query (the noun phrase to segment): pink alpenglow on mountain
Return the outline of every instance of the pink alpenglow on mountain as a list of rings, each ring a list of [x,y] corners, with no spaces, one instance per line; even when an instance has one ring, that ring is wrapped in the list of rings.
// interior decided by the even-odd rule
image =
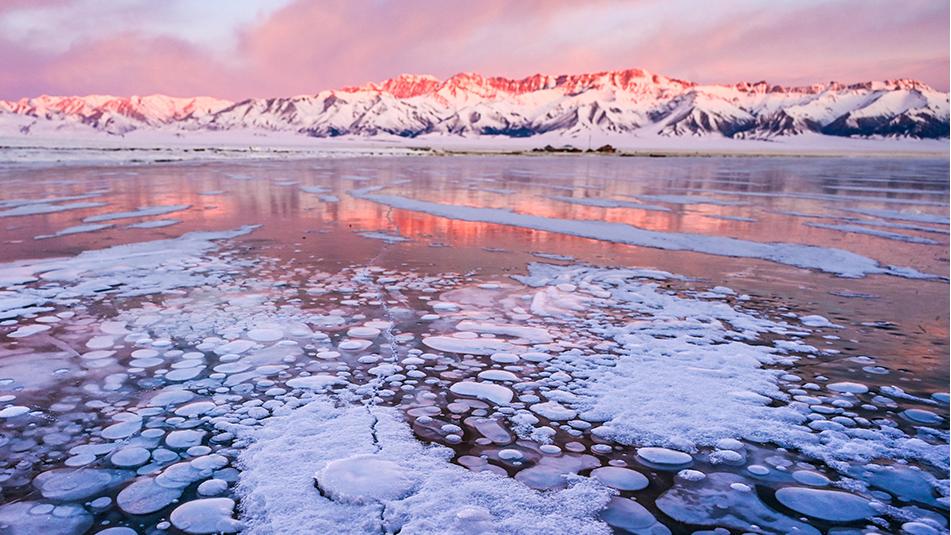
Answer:
[[[463,137],[489,136],[526,137],[549,133],[580,135],[591,133],[639,136],[705,136],[751,139],[764,139],[813,133],[844,137],[946,138],[949,134],[949,96],[922,83],[904,79],[843,85],[835,82],[790,88],[763,82],[728,85],[703,85],[634,69],[574,75],[535,75],[517,80],[462,72],[443,81],[428,75],[402,75],[386,81],[299,96],[245,100],[237,103],[208,97],[178,98],[156,95],[141,97],[88,96],[84,97],[42,97],[0,102],[0,130],[14,126],[20,134],[28,135],[32,126],[29,118],[67,124],[82,124],[112,135],[151,129],[182,131],[251,129],[295,133],[314,137],[394,135],[406,138],[435,133]],[[2,121],[3,115],[21,116],[21,121]]]

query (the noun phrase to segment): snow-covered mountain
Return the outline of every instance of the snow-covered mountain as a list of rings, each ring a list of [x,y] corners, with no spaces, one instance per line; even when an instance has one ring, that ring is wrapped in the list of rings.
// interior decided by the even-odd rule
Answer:
[[[811,133],[835,136],[941,138],[949,136],[949,95],[914,80],[897,80],[846,85],[832,83],[801,87],[785,87],[764,82],[729,85],[702,85],[633,69],[577,75],[535,75],[519,80],[465,73],[442,80],[429,76],[403,75],[383,82],[301,96],[245,100],[237,103],[211,98],[133,97],[90,96],[84,97],[43,97],[0,102],[0,116],[19,115],[19,121],[0,121],[0,125],[11,124],[27,135],[32,124],[29,119],[85,125],[110,134],[123,134],[134,130],[153,129],[183,133],[205,130],[261,130],[297,133],[315,137],[392,135],[408,137],[430,134],[525,137],[551,132],[576,137],[590,132],[622,136],[710,136],[752,139],[765,139]]]

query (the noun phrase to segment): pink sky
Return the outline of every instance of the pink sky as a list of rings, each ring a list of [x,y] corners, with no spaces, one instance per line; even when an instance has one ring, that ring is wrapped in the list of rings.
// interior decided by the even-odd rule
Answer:
[[[286,96],[381,80],[404,72],[447,76],[464,71],[521,78],[537,72],[560,74],[638,67],[670,76],[706,83],[768,80],[773,83],[804,84],[834,80],[849,82],[893,78],[917,78],[943,91],[949,88],[949,8],[947,0],[720,0],[632,0],[628,1],[494,0],[465,1],[387,0],[162,0],[1,0],[0,13],[0,99],[47,94],[133,94],[208,95],[234,99],[256,96]]]

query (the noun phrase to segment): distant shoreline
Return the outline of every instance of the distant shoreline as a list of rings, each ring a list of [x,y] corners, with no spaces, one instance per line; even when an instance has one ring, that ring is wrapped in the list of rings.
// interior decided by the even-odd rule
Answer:
[[[830,148],[822,148],[822,139],[809,139],[804,142],[775,142],[719,139],[676,140],[684,146],[625,146],[596,149],[581,149],[565,144],[555,146],[547,140],[527,138],[499,139],[342,138],[310,138],[299,136],[236,136],[222,135],[193,139],[161,136],[153,139],[139,136],[47,139],[32,139],[14,136],[0,136],[0,165],[48,166],[63,165],[149,164],[187,162],[272,159],[303,159],[329,157],[429,156],[433,157],[474,156],[679,158],[880,158],[949,159],[950,140],[899,140],[830,139]]]

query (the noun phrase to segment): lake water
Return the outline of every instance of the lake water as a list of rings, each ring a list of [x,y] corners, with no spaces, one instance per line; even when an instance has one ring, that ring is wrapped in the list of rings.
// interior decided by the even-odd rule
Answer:
[[[685,533],[717,529],[770,532],[947,532],[948,406],[948,160],[864,158],[681,158],[453,156],[44,167],[16,166],[0,169],[0,472],[0,522],[10,533],[159,532],[390,532],[581,532]]]

